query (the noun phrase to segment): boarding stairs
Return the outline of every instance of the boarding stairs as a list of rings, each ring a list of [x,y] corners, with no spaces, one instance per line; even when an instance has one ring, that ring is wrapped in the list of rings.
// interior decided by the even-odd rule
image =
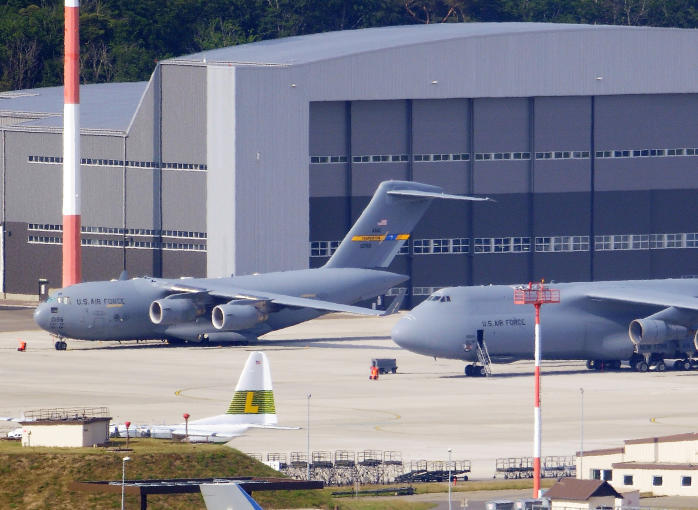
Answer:
[[[487,377],[492,376],[491,367],[491,359],[489,355],[487,347],[484,340],[477,339],[479,340],[476,342],[477,350],[477,357],[483,368],[483,375]]]

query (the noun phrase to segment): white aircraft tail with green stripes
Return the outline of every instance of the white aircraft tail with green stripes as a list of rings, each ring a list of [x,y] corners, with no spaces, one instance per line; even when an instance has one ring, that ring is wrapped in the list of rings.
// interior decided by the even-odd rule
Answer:
[[[256,350],[250,354],[238,381],[233,397],[225,414],[232,418],[238,418],[240,423],[262,425],[274,425],[278,422],[275,407],[270,367],[268,359],[265,353]],[[237,420],[225,420],[229,423],[235,423]]]

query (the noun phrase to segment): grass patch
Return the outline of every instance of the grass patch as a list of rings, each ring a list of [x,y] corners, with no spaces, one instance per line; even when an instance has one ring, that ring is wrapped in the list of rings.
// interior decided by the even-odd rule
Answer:
[[[0,441],[0,509],[120,509],[120,495],[70,491],[70,484],[75,481],[94,480],[121,480],[122,457],[128,456],[132,459],[127,465],[127,478],[134,479],[232,477],[236,476],[279,477],[279,473],[241,452],[219,444],[197,444],[139,438],[130,440],[128,452],[125,439],[116,439],[106,448],[22,448],[20,443],[15,441]],[[264,509],[293,508],[315,508],[345,510],[425,510],[434,506],[429,503],[378,497],[354,498],[334,498],[331,493],[338,487],[328,487],[322,490],[302,491],[262,491],[254,493],[254,497]],[[206,509],[201,494],[153,495],[148,497],[148,509],[155,510]],[[532,488],[532,479],[464,482],[451,489],[455,492]],[[413,484],[418,494],[448,492],[448,483]],[[139,499],[127,495],[127,508],[139,508]],[[364,485],[361,489],[385,489],[384,485]],[[544,479],[541,486],[549,488],[555,481],[551,479]]]

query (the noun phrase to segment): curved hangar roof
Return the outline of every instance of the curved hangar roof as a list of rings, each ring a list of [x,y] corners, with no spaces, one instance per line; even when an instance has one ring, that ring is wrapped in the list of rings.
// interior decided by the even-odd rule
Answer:
[[[613,26],[531,23],[459,23],[454,24],[410,25],[323,33],[272,40],[211,50],[166,60],[163,64],[194,63],[200,65],[229,65],[262,69],[305,68],[289,77],[306,84],[307,98],[311,100],[392,98],[487,97],[517,97],[541,95],[594,95],[648,93],[698,93],[698,30]],[[126,130],[146,89],[147,82],[81,85],[81,124],[83,128]],[[13,124],[24,129],[59,128],[62,124],[62,86],[0,93],[0,117],[12,118],[3,124]]]
[[[448,23],[444,24],[399,26],[324,33],[271,40],[201,52],[176,58],[168,61],[275,68],[279,66],[293,68],[309,66],[313,100],[392,97],[516,97],[542,95],[589,95],[697,92],[698,85],[698,30],[640,27],[531,23]]]

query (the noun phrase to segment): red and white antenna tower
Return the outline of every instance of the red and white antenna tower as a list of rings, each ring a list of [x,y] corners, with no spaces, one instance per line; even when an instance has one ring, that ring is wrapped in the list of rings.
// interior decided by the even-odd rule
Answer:
[[[540,323],[540,306],[545,303],[558,303],[560,299],[560,290],[546,288],[543,281],[535,284],[529,283],[527,288],[514,289],[514,304],[533,304],[535,308],[535,324],[534,335],[535,339],[534,356],[535,361],[534,376],[534,476],[533,498],[540,498],[541,460],[541,420],[540,397],[540,372],[541,350]]]
[[[80,233],[81,228],[80,205],[80,136],[79,93],[79,0],[65,0],[64,17],[65,21],[64,34],[64,113],[63,146],[63,245],[62,287],[81,282],[81,256]]]

